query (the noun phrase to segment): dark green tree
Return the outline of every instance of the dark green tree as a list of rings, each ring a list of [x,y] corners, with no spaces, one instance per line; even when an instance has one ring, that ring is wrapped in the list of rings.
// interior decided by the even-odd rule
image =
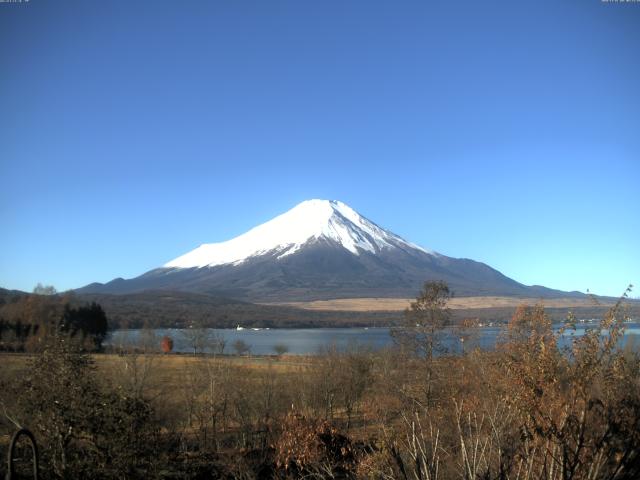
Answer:
[[[92,302],[90,305],[74,308],[67,304],[64,310],[61,322],[61,330],[73,337],[81,336],[88,339],[92,344],[93,348],[99,350],[108,332],[108,322],[105,312],[99,304]]]

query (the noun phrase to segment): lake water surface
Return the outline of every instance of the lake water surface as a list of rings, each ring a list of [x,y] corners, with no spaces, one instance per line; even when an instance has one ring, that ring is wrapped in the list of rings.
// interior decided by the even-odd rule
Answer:
[[[262,329],[256,330],[248,328],[242,330],[230,329],[206,329],[210,338],[217,336],[225,341],[224,353],[234,353],[233,344],[240,339],[251,348],[251,354],[262,355],[274,354],[274,346],[279,345],[287,346],[289,354],[316,354],[324,348],[334,345],[338,348],[344,348],[354,344],[370,347],[376,349],[393,345],[389,328],[323,328],[301,329]],[[194,351],[185,329],[156,329],[151,331],[137,330],[116,330],[111,333],[105,343],[114,346],[125,344],[139,345],[145,343],[159,345],[160,339],[165,335],[171,337],[174,343],[173,351],[187,353]],[[493,349],[502,331],[502,327],[481,327],[475,333],[475,339],[467,340],[467,349],[470,342],[484,349]],[[444,336],[444,342],[449,352],[458,353],[462,351],[462,343],[457,332],[450,330]],[[627,323],[624,342],[632,341],[640,346],[640,322]],[[592,328],[596,325],[585,323],[578,326],[575,331],[566,334],[568,343],[570,335],[582,335],[587,328]]]

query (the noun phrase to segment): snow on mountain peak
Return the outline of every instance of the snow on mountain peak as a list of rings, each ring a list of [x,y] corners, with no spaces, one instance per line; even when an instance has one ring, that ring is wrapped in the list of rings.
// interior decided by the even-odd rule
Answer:
[[[430,254],[434,253],[423,249],[378,226],[360,215],[349,206],[339,201],[314,199],[302,202],[290,210],[265,223],[260,225],[233,239],[219,243],[204,244],[193,250],[165,264],[164,268],[190,268],[242,263],[249,258],[272,252],[280,259],[297,252],[303,245],[322,238],[335,242],[357,256],[363,251],[373,253],[389,248],[418,249]]]

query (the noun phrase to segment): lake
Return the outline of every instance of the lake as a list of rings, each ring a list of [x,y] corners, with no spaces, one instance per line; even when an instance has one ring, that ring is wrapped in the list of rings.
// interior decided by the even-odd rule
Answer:
[[[240,339],[250,346],[252,355],[272,355],[276,345],[285,345],[288,349],[288,353],[302,355],[318,353],[323,348],[334,345],[338,348],[344,348],[353,344],[379,349],[393,344],[388,328],[324,328],[302,329],[253,329],[247,328],[242,330],[230,329],[206,329],[210,336],[218,336],[226,342],[224,353],[234,353],[233,343]],[[125,344],[139,345],[145,343],[159,346],[160,340],[163,336],[170,336],[174,343],[173,352],[191,353],[193,349],[188,338],[188,331],[181,329],[155,329],[150,331],[138,330],[116,330],[110,333],[104,344],[114,346]],[[485,349],[493,349],[503,328],[492,326],[479,328],[475,331],[476,338],[471,343]],[[449,352],[458,353],[462,351],[462,343],[457,333],[450,330],[445,333],[444,342]],[[640,322],[626,323],[626,330],[623,342],[640,341]],[[587,328],[593,328],[595,324],[579,323],[575,331],[566,335],[582,335]]]

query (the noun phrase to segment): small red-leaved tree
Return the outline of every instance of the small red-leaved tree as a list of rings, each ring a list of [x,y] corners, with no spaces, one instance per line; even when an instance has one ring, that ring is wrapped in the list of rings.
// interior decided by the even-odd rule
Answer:
[[[164,354],[165,353],[170,353],[173,349],[173,342],[172,338],[168,336],[164,336],[161,341],[161,348]]]

